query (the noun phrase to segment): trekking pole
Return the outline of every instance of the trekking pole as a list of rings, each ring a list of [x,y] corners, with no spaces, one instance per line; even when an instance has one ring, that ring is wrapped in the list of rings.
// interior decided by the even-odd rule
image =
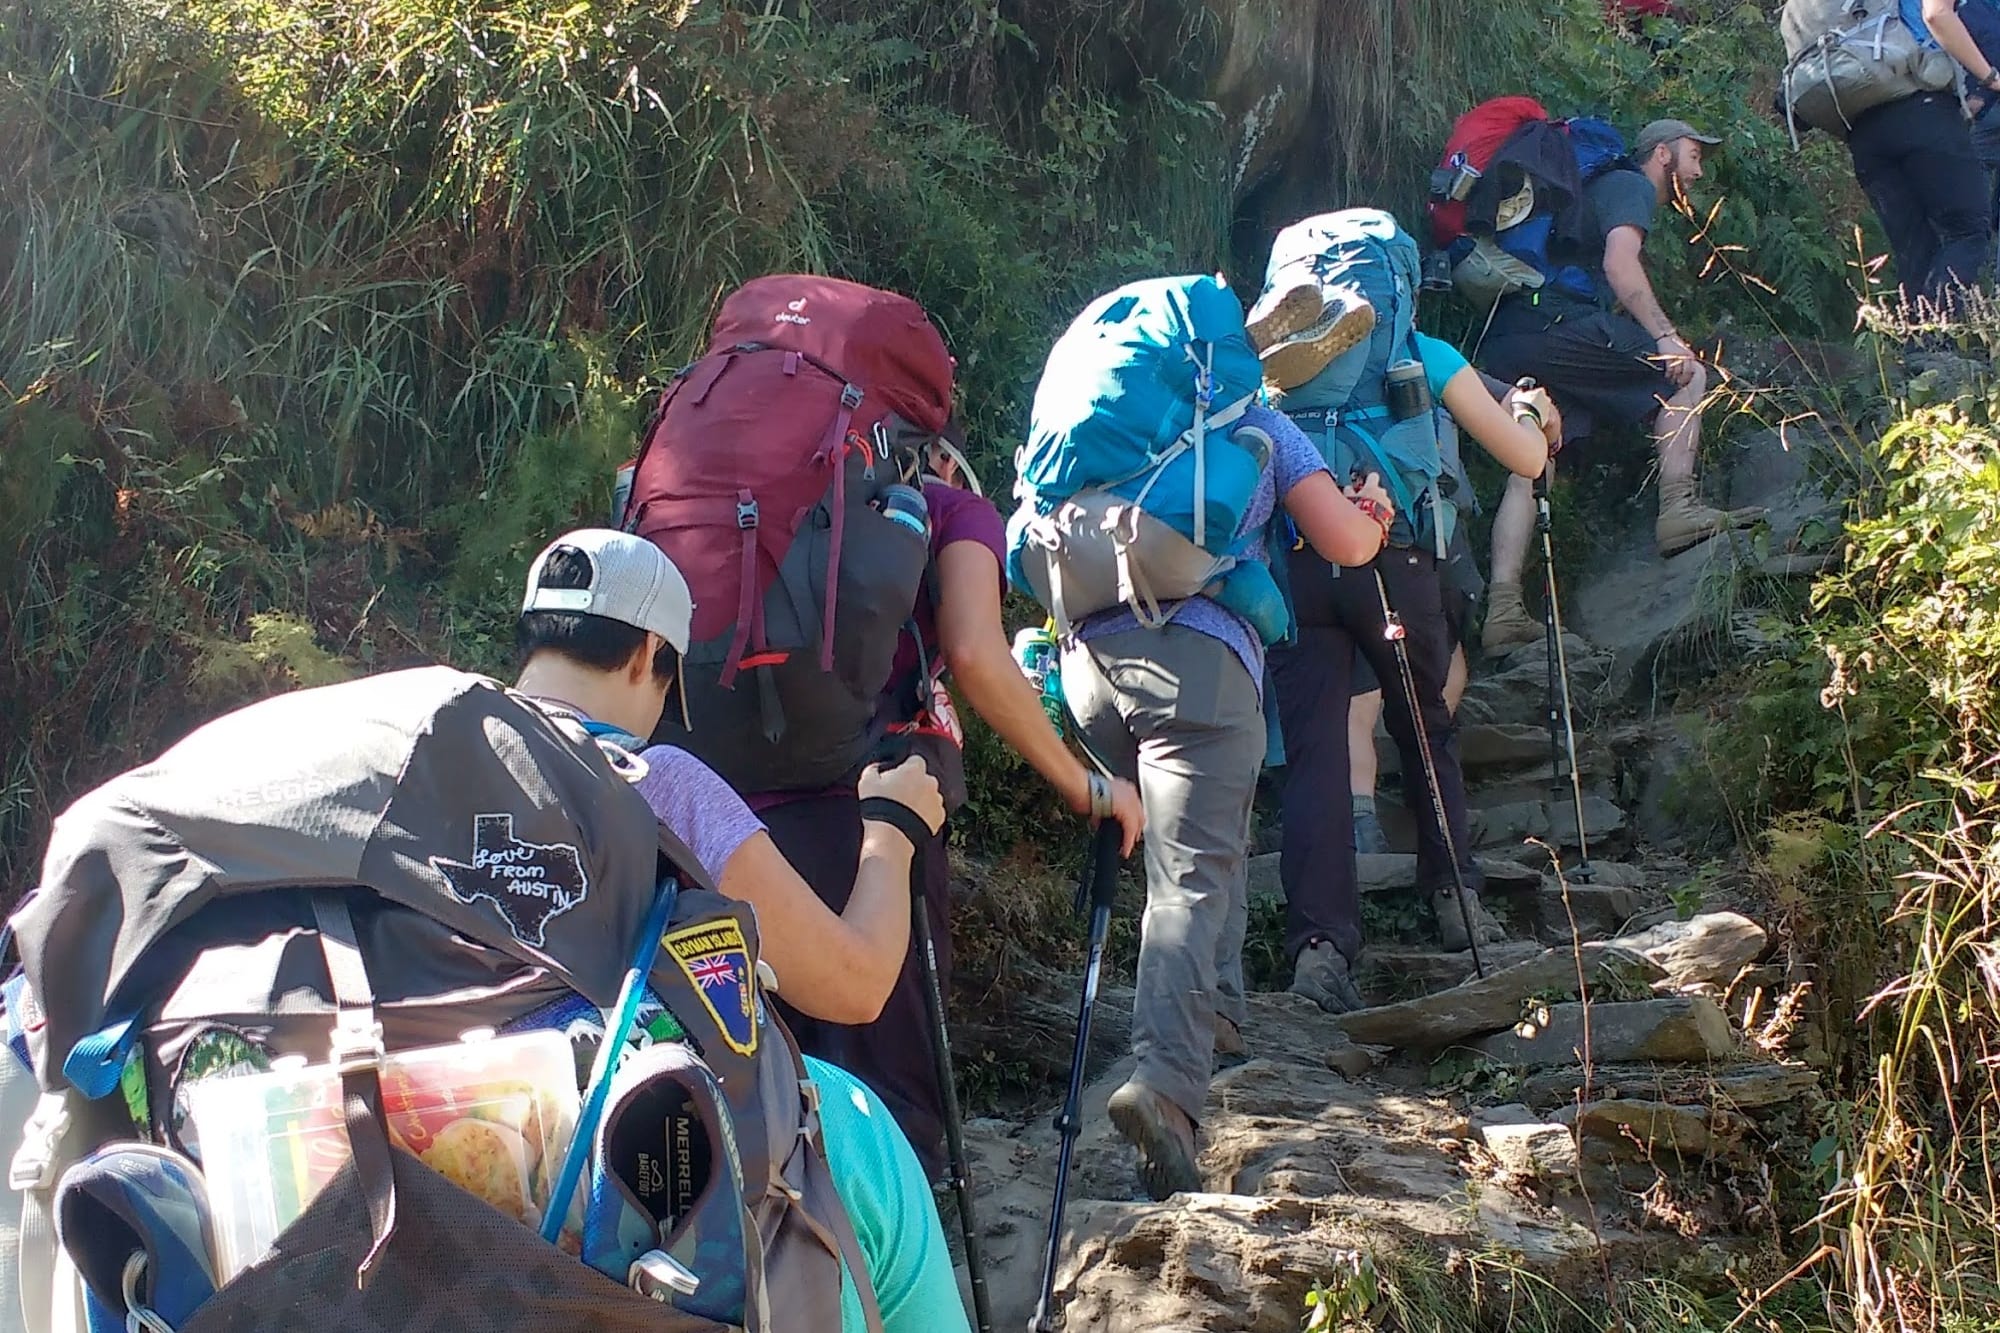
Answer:
[[[1477,929],[1467,902],[1468,893],[1438,780],[1435,758],[1417,693],[1406,644],[1407,629],[1390,603],[1379,568],[1371,564],[1384,619],[1384,637],[1391,645],[1397,663],[1405,701],[1412,718],[1419,752],[1438,830],[1445,845],[1453,879],[1453,888],[1477,976],[1482,978],[1486,975],[1478,944]]]
[[[1593,876],[1584,824],[1583,797],[1574,731],[1570,688],[1553,557],[1550,487],[1550,467],[1546,466],[1534,484],[1537,530],[1540,536],[1544,560],[1546,603],[1548,720],[1553,791],[1560,792],[1564,785],[1562,749],[1566,747],[1570,793],[1573,803],[1579,847],[1579,862],[1569,877],[1587,883]],[[1516,382],[1518,388],[1533,389],[1537,383],[1530,377]],[[1533,421],[1532,416],[1517,410],[1516,420]]]
[[[920,886],[923,882],[920,866],[913,866],[912,884],[916,889],[913,905],[914,927],[925,980],[924,992],[936,1071],[944,1099],[946,1141],[951,1178],[949,1183],[955,1197],[963,1238],[976,1327],[980,1333],[992,1333],[989,1295],[978,1235],[969,1159],[964,1143],[962,1111],[955,1083],[943,993],[940,981],[933,936],[926,900]]]
[[[1107,817],[1100,820],[1093,837],[1091,855],[1078,889],[1078,904],[1087,902],[1090,910],[1087,961],[1066,1098],[1055,1122],[1060,1141],[1054,1197],[1051,1211],[1038,1304],[1029,1328],[1030,1333],[1056,1333],[1055,1287],[1069,1172],[1081,1126],[1081,1105],[1092,1024],[1117,879],[1122,837],[1119,822]]]

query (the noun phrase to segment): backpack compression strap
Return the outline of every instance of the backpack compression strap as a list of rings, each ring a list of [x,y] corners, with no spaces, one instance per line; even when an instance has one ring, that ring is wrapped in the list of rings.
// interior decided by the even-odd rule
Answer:
[[[372,1242],[356,1273],[357,1286],[367,1286],[396,1227],[396,1194],[379,1078],[384,1051],[382,1027],[373,1014],[374,1001],[347,902],[333,891],[313,893],[312,906],[337,1012],[329,1050],[340,1082],[343,1115],[358,1179],[369,1209]]]

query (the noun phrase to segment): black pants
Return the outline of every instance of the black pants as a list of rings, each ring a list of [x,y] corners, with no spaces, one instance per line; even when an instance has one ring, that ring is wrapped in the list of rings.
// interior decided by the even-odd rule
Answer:
[[[1907,296],[1945,303],[1955,286],[1974,284],[1988,259],[1991,240],[1987,181],[1956,98],[1945,93],[1923,93],[1878,107],[1858,119],[1848,139],[1856,175],[1886,234],[1897,278]]]
[[[778,1008],[805,1052],[853,1073],[881,1098],[911,1142],[930,1179],[940,1179],[945,1169],[943,1094],[937,1076],[924,990],[926,984],[913,929],[911,945],[901,972],[878,1019],[866,1025],[844,1025],[807,1017],[779,999]],[[859,863],[861,828],[858,797],[848,792],[793,800],[759,812],[775,844],[818,895],[833,911],[843,912],[853,891]],[[948,995],[952,945],[949,926],[949,869],[941,833],[924,852],[912,873],[922,875],[923,903],[930,919],[941,981]]]
[[[1290,554],[1290,589],[1300,623],[1298,644],[1274,650],[1270,657],[1288,769],[1282,800],[1281,879],[1287,899],[1286,949],[1292,958],[1316,940],[1331,940],[1351,962],[1360,957],[1362,942],[1348,769],[1348,721],[1351,666],[1357,653],[1383,683],[1386,724],[1402,755],[1405,799],[1418,824],[1418,888],[1427,893],[1452,886],[1453,874],[1444,834],[1438,827],[1416,740],[1415,716],[1385,624],[1376,573],[1407,632],[1404,640],[1419,709],[1428,735],[1450,834],[1468,888],[1482,884],[1472,854],[1456,725],[1442,694],[1454,644],[1442,606],[1442,588],[1434,557],[1426,552],[1392,547],[1367,568],[1334,571],[1310,551]]]

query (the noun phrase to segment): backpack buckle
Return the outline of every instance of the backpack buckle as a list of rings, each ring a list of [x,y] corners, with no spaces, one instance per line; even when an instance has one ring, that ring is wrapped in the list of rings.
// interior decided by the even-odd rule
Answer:
[[[736,509],[736,524],[740,531],[754,529],[759,526],[759,514],[757,502],[753,500],[739,500]]]
[[[329,1043],[330,1058],[337,1074],[342,1077],[379,1068],[385,1053],[383,1028],[371,1009],[343,1010],[336,1021]]]
[[[843,407],[852,410],[860,407],[863,397],[863,390],[853,384],[849,383],[844,385],[840,400]]]
[[[47,1189],[54,1184],[59,1143],[69,1127],[70,1119],[66,1094],[43,1093],[24,1130],[21,1144],[11,1161],[8,1178],[11,1189],[17,1192]]]

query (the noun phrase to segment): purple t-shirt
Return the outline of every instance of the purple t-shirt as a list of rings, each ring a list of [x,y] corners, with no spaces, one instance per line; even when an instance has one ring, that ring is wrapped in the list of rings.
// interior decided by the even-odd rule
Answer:
[[[634,785],[660,822],[686,844],[711,880],[719,884],[727,862],[752,836],[765,830],[763,824],[728,783],[694,755],[673,746],[653,745],[640,754],[649,772]]]
[[[1306,477],[1329,470],[1319,450],[1284,413],[1261,405],[1248,408],[1239,424],[1259,428],[1271,437],[1274,449],[1239,529],[1238,536],[1262,529],[1269,522],[1278,502]],[[1261,701],[1264,678],[1264,646],[1258,634],[1247,621],[1206,596],[1198,596],[1181,601],[1167,615],[1167,621],[1220,640],[1233,652],[1256,684]],[[1075,627],[1074,635],[1080,642],[1140,627],[1131,609],[1119,607],[1086,618]],[[1270,561],[1262,537],[1242,557],[1262,563]]]

